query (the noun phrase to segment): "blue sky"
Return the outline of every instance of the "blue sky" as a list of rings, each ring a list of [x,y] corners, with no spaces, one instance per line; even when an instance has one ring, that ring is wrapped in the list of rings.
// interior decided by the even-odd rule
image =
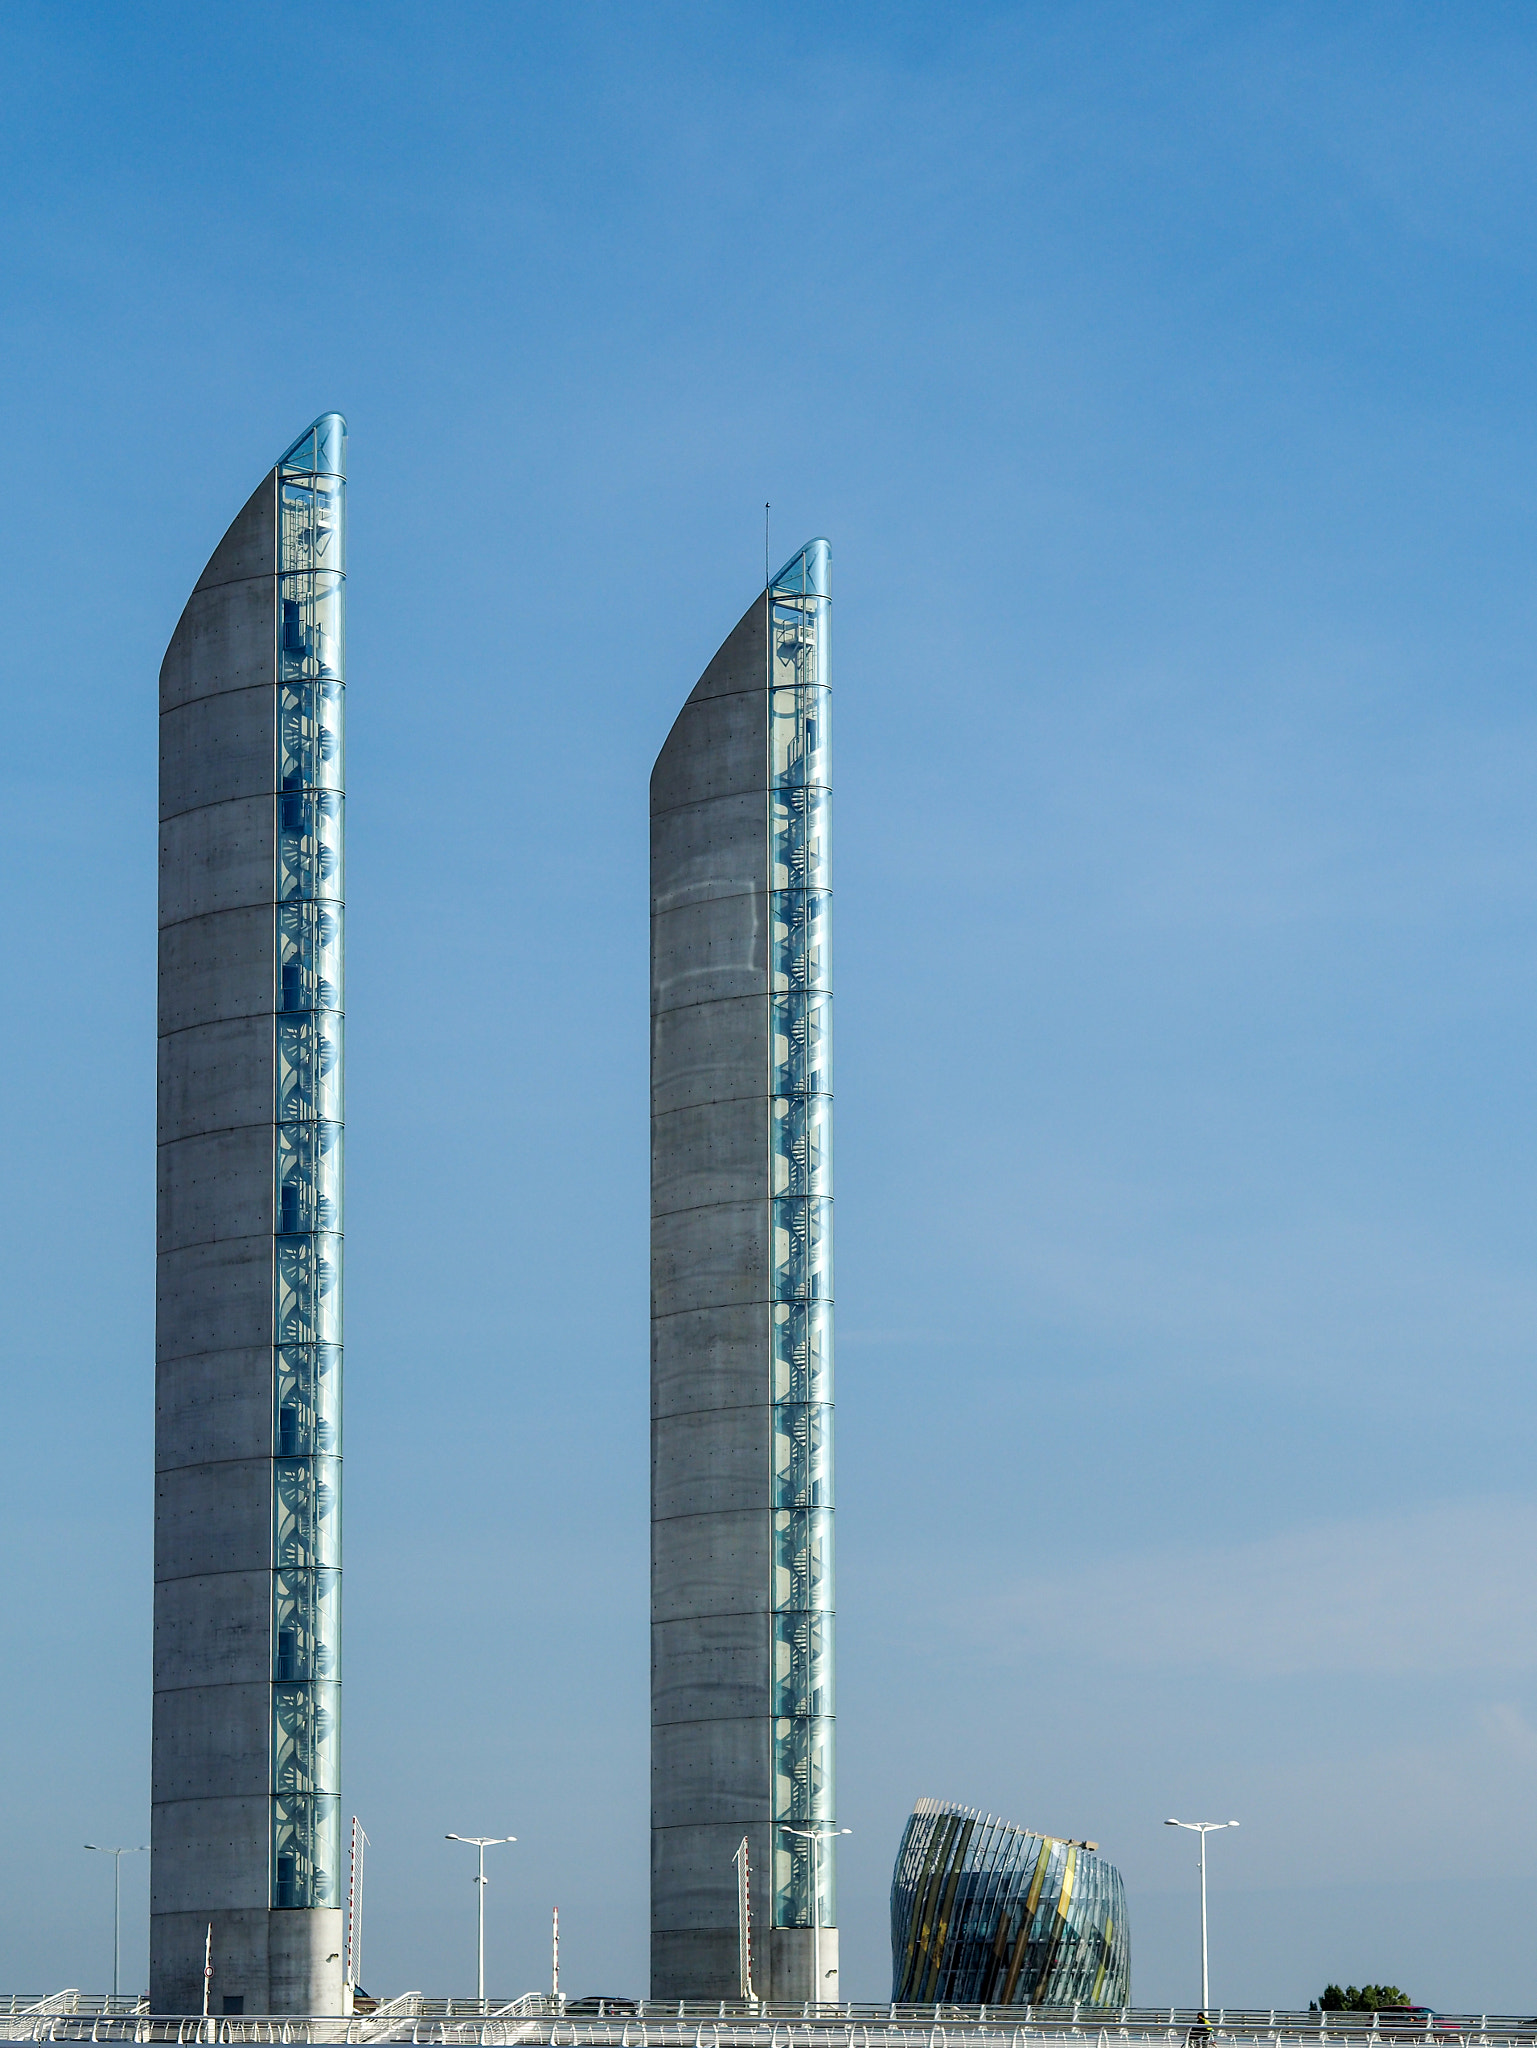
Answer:
[[[488,1894],[488,1974],[509,1995],[542,1981],[558,1903],[568,1990],[641,1989],[646,1947],[646,776],[679,702],[760,581],[765,497],[779,556],[818,531],[834,542],[838,716],[840,1817],[845,1991],[887,1992],[886,1885],[904,1813],[924,1793],[1100,1840],[1128,1879],[1137,1998],[1193,1996],[1195,1862],[1165,1814],[1242,1819],[1213,1849],[1213,1995],[1227,2004],[1303,2002],[1329,1978],[1391,1979],[1440,2006],[1536,2009],[1537,1647],[1533,1223],[1534,368],[1537,27],[1511,5],[719,5],[99,7],[17,0],[0,24],[0,332],[7,369],[5,845],[9,914],[5,1685],[0,1691],[0,1988],[107,1982],[111,1875],[79,1842],[147,1840],[151,1492],[156,668],[191,581],[255,480],[318,410],[346,410],[351,439],[346,1800],[371,1832],[364,1979],[385,1992],[473,1983],[472,1868],[443,1832],[515,1832]],[[126,1975],[143,1979],[144,1873],[125,1864]]]

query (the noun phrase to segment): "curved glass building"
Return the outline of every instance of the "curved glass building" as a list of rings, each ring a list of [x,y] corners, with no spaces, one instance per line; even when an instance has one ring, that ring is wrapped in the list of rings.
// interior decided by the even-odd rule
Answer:
[[[657,760],[651,781],[652,999],[652,1996],[735,1998],[742,1987],[735,1852],[748,1842],[754,1992],[776,2000],[838,1997],[834,1829],[832,1398],[830,548],[815,539],[769,580],[692,689]]]
[[[160,887],[154,1704],[150,1996],[154,2012],[200,2012],[209,1940],[211,2013],[339,2013],[343,2007],[339,1748],[341,1419],[344,421],[328,413],[307,429],[263,479],[212,555],[177,624],[160,673]]]
[[[1072,2006],[1077,2003],[1116,2007],[1130,2003],[1129,1946],[1123,1885],[1118,1870],[1091,1851],[1091,1846],[1043,1836],[963,1806],[920,1799],[908,1821],[897,1858],[891,1893],[893,2001],[916,2004]]]

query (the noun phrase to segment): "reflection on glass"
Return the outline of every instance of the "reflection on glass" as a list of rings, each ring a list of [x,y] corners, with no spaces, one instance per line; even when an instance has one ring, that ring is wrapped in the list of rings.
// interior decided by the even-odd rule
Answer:
[[[279,692],[279,784],[285,792],[305,790],[341,790],[343,773],[343,685],[339,679],[316,678],[287,684]]]
[[[340,898],[342,894],[342,797],[337,791],[283,793],[278,800],[278,892],[281,898]]]
[[[277,1339],[280,1346],[341,1343],[341,1237],[317,1233],[276,1238],[275,1275]]]
[[[831,1402],[833,1389],[832,1303],[822,1300],[777,1301],[772,1307],[773,1395],[775,1402]]]
[[[830,1507],[832,1503],[832,1410],[827,1404],[777,1404],[773,1419],[773,1498],[775,1507]]]
[[[773,1586],[775,1611],[834,1609],[833,1527],[831,1510],[812,1508],[808,1509],[776,1509],[773,1514]]]
[[[831,1098],[825,1095],[775,1097],[771,1104],[771,1192],[775,1195],[821,1195],[831,1192]]]
[[[290,1794],[340,1791],[339,1750],[340,1688],[333,1685],[277,1684],[274,1688],[273,1788],[276,1792]]]
[[[339,1790],[342,1111],[345,426],[339,415],[326,415],[303,434],[279,464],[277,984],[273,1478],[272,1904],[312,1908],[341,1902]]]
[[[825,1611],[778,1612],[774,1615],[774,1667],[775,1713],[779,1716],[830,1716],[834,1710],[833,1613]]]
[[[313,570],[280,575],[279,582],[279,679],[284,682],[304,678],[340,678],[342,674],[343,618],[343,577],[334,571]]]
[[[772,996],[770,1004],[771,1090],[776,1095],[831,1093],[832,999],[828,992],[795,993]]]
[[[918,1802],[903,1834],[891,1890],[893,2002],[1001,2006],[1124,2007],[1130,1997],[1126,1904],[1120,1875],[1113,1865],[1079,1845],[1038,1835],[974,1809],[923,1799]]]
[[[772,1200],[771,1243],[772,1280],[775,1299],[782,1301],[832,1297],[832,1204],[826,1199],[786,1197]]]
[[[773,892],[770,901],[770,987],[777,992],[829,989],[830,981],[831,895],[825,890],[786,890]]]
[[[273,1905],[282,1908],[336,1907],[342,1903],[340,1798],[334,1794],[277,1794],[273,1798]]]
[[[281,1013],[277,1020],[277,1112],[280,1122],[311,1119],[339,1122],[342,1115],[342,1018],[337,1011],[298,1011]]]
[[[278,910],[279,1009],[286,1011],[342,1008],[342,918],[339,906],[297,901],[281,903]]]
[[[818,784],[831,787],[830,691],[807,686],[771,689],[769,712],[770,771],[776,784]]]
[[[828,788],[817,785],[776,785],[770,791],[770,889],[807,888],[832,888],[831,820],[831,794]]]
[[[274,1384],[274,1455],[280,1459],[336,1457],[341,1450],[341,1358],[339,1346],[331,1344],[285,1346],[277,1351]]]
[[[773,579],[769,595],[770,1130],[772,1343],[773,1681],[775,1699],[773,1817],[779,1821],[833,1818],[832,1622],[831,1123],[831,875],[829,553],[825,542],[814,542]],[[812,1918],[810,1845],[776,1832],[772,1890],[774,1924],[805,1927]],[[833,1925],[835,1846],[829,1838],[821,1851],[821,1917]]]
[[[337,1567],[340,1562],[340,1463],[336,1459],[296,1456],[275,1461],[274,1555],[277,1563],[286,1567]]]
[[[342,1125],[332,1122],[310,1121],[285,1123],[279,1126],[277,1153],[277,1230],[284,1234],[340,1230],[342,1203]]]
[[[274,1574],[274,1680],[301,1681],[338,1678],[340,1669],[340,1573],[335,1569],[280,1568]]]

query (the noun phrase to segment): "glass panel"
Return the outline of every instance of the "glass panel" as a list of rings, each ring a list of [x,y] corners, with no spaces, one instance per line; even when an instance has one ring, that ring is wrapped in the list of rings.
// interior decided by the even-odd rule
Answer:
[[[813,887],[832,888],[831,826],[831,793],[826,787],[789,784],[770,790],[771,889]]]
[[[285,684],[280,690],[279,709],[280,779],[282,790],[341,789],[343,778],[343,685],[338,679],[317,677]]]
[[[318,569],[343,570],[342,501],[341,491],[328,481],[284,478],[280,488],[280,569],[288,574]]]
[[[340,1562],[340,1465],[337,1459],[296,1457],[276,1460],[274,1472],[274,1554],[277,1565],[296,1567],[338,1567]]]
[[[827,1717],[786,1717],[774,1721],[774,1819],[799,1823],[831,1819],[833,1811],[832,1739],[834,1723]],[[822,1843],[822,1857],[825,1862],[827,1843]]]
[[[831,1193],[831,1098],[825,1095],[776,1097],[771,1099],[771,1193],[775,1195],[825,1195]]]
[[[272,1903],[280,1908],[338,1905],[341,1891],[339,1768],[341,1401],[343,866],[345,427],[340,415],[326,414],[302,434],[279,464],[277,1020],[274,1089],[278,1128],[275,1161],[273,1486]]]
[[[833,1292],[832,1251],[832,1202],[826,1199],[785,1197],[773,1199],[771,1254],[773,1289],[776,1300],[831,1299]]]
[[[825,891],[785,890],[772,893],[770,923],[770,987],[777,992],[795,989],[826,989],[830,987],[831,894]]]
[[[277,1231],[282,1234],[340,1230],[342,1223],[342,1127],[338,1123],[313,1121],[279,1125],[277,1152]]]
[[[287,572],[280,577],[279,676],[281,680],[342,676],[343,620],[343,576],[336,571]]]
[[[273,1800],[273,1899],[278,1907],[305,1908],[342,1905],[340,1799],[332,1794],[280,1795]]]
[[[339,1236],[315,1234],[278,1237],[275,1242],[277,1332],[280,1347],[318,1343],[335,1344],[341,1342],[341,1240]]]
[[[825,991],[808,994],[791,993],[771,998],[770,1093],[780,1095],[831,1093],[831,1056],[832,1000]]]
[[[340,1572],[334,1569],[279,1568],[274,1574],[273,1649],[273,1676],[277,1682],[340,1678]]]
[[[344,416],[335,412],[322,415],[316,423],[317,449],[316,468],[337,478],[346,478],[346,446],[347,434]],[[812,544],[826,548],[826,542]]]
[[[273,1688],[273,1787],[279,1794],[292,1794],[339,1791],[339,1727],[340,1687],[328,1684],[279,1684]]]
[[[338,1455],[341,1448],[341,1352],[334,1344],[284,1347],[277,1352],[274,1386],[274,1452],[278,1458],[301,1458],[323,1454]]]
[[[825,1301],[777,1302],[772,1309],[774,1401],[831,1402],[833,1395],[833,1353],[831,1304]]]
[[[283,898],[340,898],[342,894],[342,796],[333,790],[316,793],[285,792],[278,797],[279,821],[278,855],[279,895]]]
[[[339,1010],[342,1006],[342,922],[339,908],[300,901],[281,904],[278,911],[279,1007],[282,1011]]]
[[[773,1621],[774,1634],[773,1651],[774,1713],[780,1716],[831,1715],[834,1710],[834,1616],[825,1610],[775,1614]]]
[[[812,1925],[811,1884],[813,1849],[805,1834],[792,1831],[832,1821],[835,1804],[833,1761],[834,1722],[829,1718],[779,1718],[773,1725],[775,1833],[775,1925]],[[836,1925],[836,1836],[828,1829],[821,1831],[815,1860],[818,1866],[821,1924]]]
[[[776,1509],[773,1516],[774,1567],[772,1592],[774,1611],[832,1610],[835,1606],[833,1560],[833,1519],[830,1509]]]
[[[779,1403],[773,1411],[773,1483],[775,1507],[830,1507],[832,1503],[832,1410],[829,1405]]]
[[[342,1114],[342,1019],[337,1011],[297,1011],[277,1018],[277,1116],[283,1122],[314,1118],[340,1121]]]
[[[769,588],[775,593],[813,595],[825,598],[830,597],[830,543],[823,537],[817,537],[809,542],[772,577]]]
[[[290,470],[303,474],[312,474],[316,467],[316,442],[315,429],[312,424],[280,459],[279,468],[286,471]]]
[[[831,784],[830,732],[830,691],[806,685],[792,688],[776,688],[770,692],[770,757],[771,779],[775,784]]]

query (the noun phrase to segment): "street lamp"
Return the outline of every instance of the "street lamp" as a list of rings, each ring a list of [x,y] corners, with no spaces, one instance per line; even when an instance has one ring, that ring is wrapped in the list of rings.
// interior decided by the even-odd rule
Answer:
[[[85,1849],[96,1852],[113,1854],[114,1860],[114,1936],[113,1997],[117,1997],[119,1993],[120,1929],[120,1860],[123,1853],[146,1853],[149,1845],[137,1845],[110,1848],[103,1845],[85,1844]]]
[[[820,1963],[820,1894],[819,1871],[820,1843],[826,1835],[851,1835],[852,1829],[838,1827],[831,1822],[812,1829],[799,1829],[782,1826],[782,1832],[809,1841],[812,1846],[813,1935],[813,2002],[822,2003],[822,1983]]]
[[[1201,2011],[1206,2012],[1209,2006],[1207,1909],[1205,1846],[1206,1835],[1210,1832],[1239,1827],[1238,1821],[1219,1823],[1192,1823],[1170,1818],[1164,1824],[1198,1832],[1200,1839],[1201,1948]]]
[[[477,1847],[478,1867],[476,1879],[478,1906],[477,2002],[483,2007],[485,2002],[484,1947],[484,1888],[487,1882],[484,1869],[484,1853],[489,1846],[515,1842],[517,1837],[466,1837],[449,1832],[444,1838]]]

